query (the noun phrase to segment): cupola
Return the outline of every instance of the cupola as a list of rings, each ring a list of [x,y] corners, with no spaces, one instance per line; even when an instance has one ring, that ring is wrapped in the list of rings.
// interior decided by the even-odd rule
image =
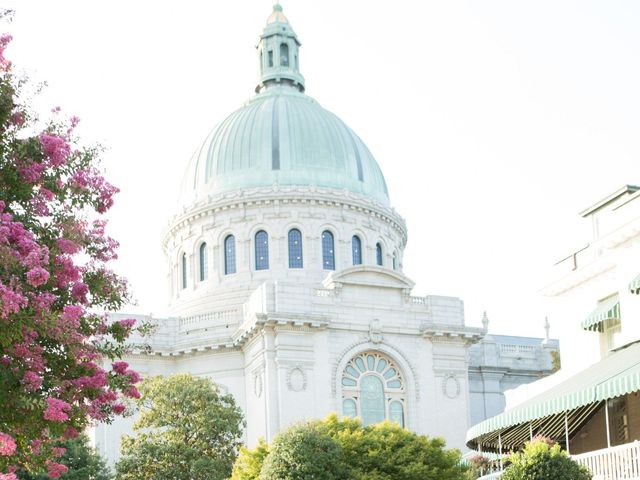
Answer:
[[[299,48],[301,44],[286,17],[280,4],[275,4],[257,46],[260,65],[260,81],[256,88],[256,94],[272,85],[287,84],[292,86],[303,92],[305,88],[304,79],[299,70]]]

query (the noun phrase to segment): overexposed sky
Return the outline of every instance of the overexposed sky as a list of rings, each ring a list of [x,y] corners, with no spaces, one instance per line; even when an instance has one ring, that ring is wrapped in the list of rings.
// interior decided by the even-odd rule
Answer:
[[[467,324],[479,325],[483,309],[488,311],[492,333],[542,335],[547,306],[537,291],[547,283],[549,266],[588,243],[588,226],[577,213],[623,185],[640,182],[640,2],[633,0],[394,0],[282,0],[284,11],[302,42],[300,64],[309,94],[345,121],[367,144],[384,171],[393,205],[408,222],[409,240],[404,259],[404,272],[417,283],[414,293],[458,296],[465,300]],[[142,311],[162,314],[166,303],[164,264],[160,242],[186,162],[209,130],[252,95],[259,66],[254,48],[273,4],[270,0],[184,1],[148,0],[4,0],[17,11],[8,29],[16,37],[6,55],[36,80],[49,82],[39,101],[42,109],[58,105],[82,118],[80,133],[88,141],[99,141],[110,147],[104,162],[108,178],[122,190],[111,213],[111,234],[121,242],[118,270],[129,278]]]

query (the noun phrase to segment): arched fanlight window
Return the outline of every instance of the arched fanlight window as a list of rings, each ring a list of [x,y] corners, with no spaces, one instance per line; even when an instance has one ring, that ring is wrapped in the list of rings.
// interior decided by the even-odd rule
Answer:
[[[323,265],[323,269],[328,270],[335,270],[334,236],[330,231],[324,231],[322,234],[322,249]]]
[[[181,268],[180,266],[181,273],[181,288],[186,290],[187,286],[187,258],[185,253],[183,253],[181,257]]]
[[[362,264],[362,258],[361,241],[358,236],[354,235],[352,238],[352,265],[358,265]]]
[[[359,416],[365,426],[380,422],[388,419],[404,426],[406,422],[404,417],[406,392],[400,370],[391,359],[377,352],[365,352],[351,359],[342,372],[342,411],[343,415],[352,417]]]
[[[287,44],[283,42],[280,46],[280,66],[287,67],[289,66],[289,48]]]
[[[199,248],[199,280],[202,281],[206,280],[208,277],[208,258],[207,247],[206,243],[202,243]]]
[[[397,270],[398,265],[397,264],[397,252],[394,252],[393,255],[392,260],[392,264],[393,270]]]
[[[264,270],[269,269],[269,254],[268,239],[268,235],[265,231],[261,230],[256,233],[255,238],[255,266],[256,270]]]
[[[303,268],[302,236],[300,230],[296,229],[291,229],[288,234],[288,246],[289,264],[289,268]]]
[[[236,273],[236,258],[235,239],[233,235],[228,235],[224,241],[224,251],[225,275]]]
[[[383,254],[382,247],[380,243],[377,243],[376,246],[376,263],[378,266],[382,266],[383,264]]]

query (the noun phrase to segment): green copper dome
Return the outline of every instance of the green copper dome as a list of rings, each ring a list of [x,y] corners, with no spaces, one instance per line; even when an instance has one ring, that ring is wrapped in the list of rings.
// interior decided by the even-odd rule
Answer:
[[[183,184],[183,194],[190,198],[260,187],[281,186],[313,186],[346,190],[371,198],[385,205],[389,204],[387,188],[383,175],[373,156],[357,135],[335,115],[321,107],[315,100],[304,94],[304,80],[298,69],[298,48],[300,44],[280,6],[276,5],[258,45],[262,76],[256,89],[259,93],[212,130],[190,161]]]

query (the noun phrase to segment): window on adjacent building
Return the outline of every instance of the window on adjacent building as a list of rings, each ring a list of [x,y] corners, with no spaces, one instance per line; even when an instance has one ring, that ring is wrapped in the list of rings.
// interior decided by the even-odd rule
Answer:
[[[342,373],[342,414],[346,416],[360,417],[364,426],[381,422],[387,419],[398,423],[402,426],[406,424],[404,414],[405,408],[404,403],[406,394],[400,370],[391,359],[380,353],[371,351],[360,354],[349,361]]]
[[[323,265],[323,269],[328,270],[335,270],[335,260],[334,243],[334,239],[333,234],[329,231],[324,231],[322,234],[322,249]]]
[[[265,270],[269,268],[269,255],[268,238],[268,234],[262,230],[257,232],[255,236],[255,266],[256,270]]]
[[[181,288],[186,290],[187,286],[187,258],[185,253],[183,253],[181,259]]]
[[[287,44],[283,42],[280,46],[280,66],[288,67],[289,65],[289,48]]]
[[[236,273],[236,258],[235,239],[233,235],[228,235],[224,241],[224,249],[225,271],[225,275]]]
[[[288,234],[288,242],[289,264],[289,268],[303,268],[302,236],[300,230],[296,229],[291,229]]]
[[[358,265],[362,264],[362,253],[361,242],[360,238],[355,234],[352,238],[352,265]]]
[[[202,243],[199,248],[199,280],[202,281],[206,280],[208,277],[208,258],[207,247],[206,243]]]
[[[383,264],[383,254],[382,247],[380,243],[377,243],[376,246],[376,264],[380,266],[384,265]]]

